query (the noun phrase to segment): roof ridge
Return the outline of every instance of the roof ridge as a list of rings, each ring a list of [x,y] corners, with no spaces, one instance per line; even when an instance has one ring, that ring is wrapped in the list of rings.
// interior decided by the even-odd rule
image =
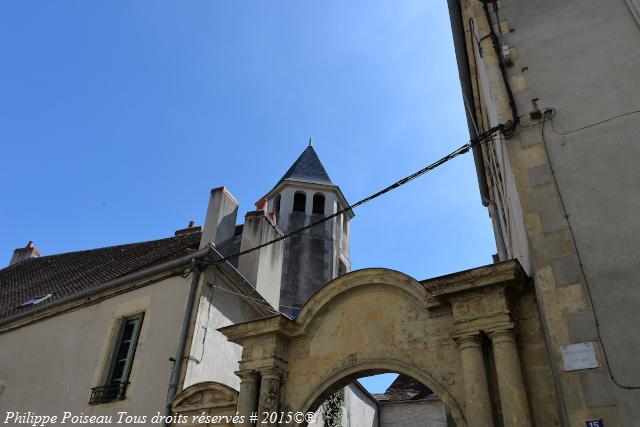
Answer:
[[[187,255],[199,247],[201,231],[141,242],[136,242],[57,254],[28,259],[0,270],[0,320],[14,313],[30,311],[29,307],[21,307],[23,303],[36,295],[53,294],[47,303],[53,303],[66,297],[110,281],[122,276]]]
[[[187,233],[176,236],[171,236],[158,239],[147,240],[138,242],[133,242],[114,245],[98,247],[73,251],[56,253],[28,259],[18,263],[10,265],[0,270],[1,271],[17,265],[19,265],[32,260],[40,260],[66,255],[72,255],[108,249],[125,248],[137,245],[156,243],[171,240],[182,240],[187,237],[191,237],[196,234],[201,234],[201,231],[196,231]]]

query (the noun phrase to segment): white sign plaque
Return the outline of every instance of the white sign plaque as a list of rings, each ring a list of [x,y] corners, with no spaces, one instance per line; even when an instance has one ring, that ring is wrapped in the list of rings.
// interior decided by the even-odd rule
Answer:
[[[565,371],[572,371],[584,369],[590,369],[599,367],[593,342],[586,342],[584,343],[578,343],[565,346],[561,346],[561,350]]]

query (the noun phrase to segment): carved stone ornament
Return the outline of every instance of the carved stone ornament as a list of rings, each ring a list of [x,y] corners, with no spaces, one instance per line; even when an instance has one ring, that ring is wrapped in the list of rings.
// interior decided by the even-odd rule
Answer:
[[[279,388],[279,378],[264,378],[261,386],[265,388],[261,391],[260,412],[272,412],[277,411]]]

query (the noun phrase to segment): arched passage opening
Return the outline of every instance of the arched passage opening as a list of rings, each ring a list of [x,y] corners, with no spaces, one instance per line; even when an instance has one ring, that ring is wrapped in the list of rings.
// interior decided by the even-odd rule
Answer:
[[[387,427],[399,425],[433,427],[447,427],[456,426],[455,418],[462,419],[462,415],[454,404],[452,409],[455,415],[451,414],[448,406],[434,391],[421,381],[409,375],[393,369],[367,369],[369,370],[351,373],[339,379],[324,390],[318,390],[318,394],[310,398],[314,400],[304,411],[316,414],[311,426],[356,426]],[[379,374],[395,374],[395,378],[385,384],[374,387],[366,381],[371,378],[389,376]],[[310,424],[303,422],[302,427]],[[452,396],[446,396],[450,401]]]

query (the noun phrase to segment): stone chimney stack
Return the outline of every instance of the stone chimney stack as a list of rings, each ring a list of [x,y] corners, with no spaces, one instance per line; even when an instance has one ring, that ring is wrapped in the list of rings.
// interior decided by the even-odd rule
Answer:
[[[201,231],[201,227],[200,226],[196,226],[194,221],[190,220],[186,228],[178,230],[175,231],[175,236],[177,236],[191,233],[199,231]]]
[[[240,256],[238,262],[238,269],[249,282],[254,285],[263,297],[274,307],[279,308],[283,255],[283,241],[281,241]],[[240,247],[240,251],[244,251],[268,242],[282,235],[275,223],[267,214],[264,209],[266,204],[256,204],[259,210],[248,212],[245,217]]]
[[[235,225],[238,208],[238,203],[230,192],[224,187],[219,187],[212,190],[202,233],[200,244],[200,249],[211,243],[217,246],[234,236]]]
[[[29,241],[25,248],[19,248],[15,249],[9,265],[12,265],[18,263],[27,259],[36,257],[40,257],[41,255],[38,249],[34,247],[33,241]]]

